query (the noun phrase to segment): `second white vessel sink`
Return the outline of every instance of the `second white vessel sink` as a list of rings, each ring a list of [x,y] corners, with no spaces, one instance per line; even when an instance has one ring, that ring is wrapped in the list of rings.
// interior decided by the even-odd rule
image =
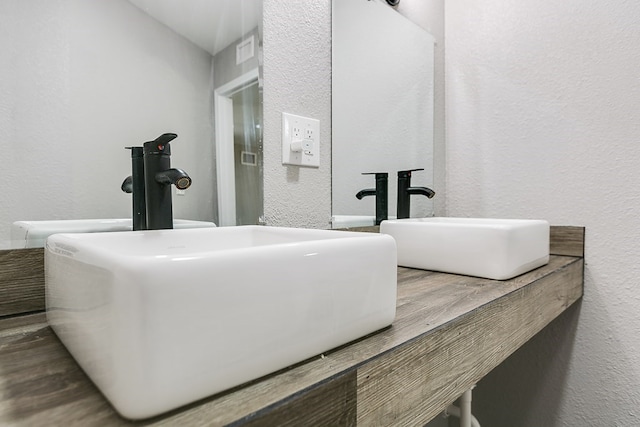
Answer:
[[[355,227],[361,227],[374,226],[376,221],[376,217],[369,215],[335,215],[331,217],[330,223],[332,229],[343,229]],[[391,217],[388,219],[395,219],[395,217]]]
[[[58,234],[48,237],[45,253],[45,270],[47,317],[55,332],[76,360],[121,415],[134,419],[150,417],[254,379],[304,360],[390,325],[395,317],[397,272],[396,245],[392,237],[381,234],[252,226],[201,229],[142,231],[123,233]]]
[[[408,267],[501,280],[509,279],[546,264],[549,260],[549,222],[542,220],[464,218],[441,218],[436,217],[382,221],[379,233],[389,234],[396,240],[398,251],[398,265]]]

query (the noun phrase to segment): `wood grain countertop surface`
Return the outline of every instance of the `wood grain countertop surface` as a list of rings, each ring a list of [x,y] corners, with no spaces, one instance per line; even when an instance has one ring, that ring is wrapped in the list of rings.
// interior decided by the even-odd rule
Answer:
[[[48,325],[44,312],[0,318],[0,425],[22,426],[199,425],[293,426],[424,425],[573,303],[581,297],[583,289],[583,257],[552,255],[549,264],[507,281],[499,281],[398,267],[398,293],[396,318],[392,326],[354,342],[276,373],[149,420],[133,422],[120,417],[69,355]]]

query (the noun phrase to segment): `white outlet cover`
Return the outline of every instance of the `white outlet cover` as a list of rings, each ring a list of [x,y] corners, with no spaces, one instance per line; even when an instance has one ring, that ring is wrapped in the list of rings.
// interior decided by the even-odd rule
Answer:
[[[295,115],[288,113],[282,113],[282,164],[303,166],[308,167],[319,167],[320,163],[319,154],[320,139],[319,138],[319,120]]]

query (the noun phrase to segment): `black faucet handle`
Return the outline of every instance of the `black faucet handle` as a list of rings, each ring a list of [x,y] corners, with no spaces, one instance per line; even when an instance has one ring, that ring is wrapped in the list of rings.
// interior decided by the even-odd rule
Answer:
[[[164,133],[157,138],[152,142],[159,144],[166,144],[177,138],[177,134],[173,133]]]
[[[144,150],[144,154],[161,155],[170,155],[171,151],[169,143],[176,138],[177,138],[177,134],[173,133],[164,133],[154,140],[143,143]]]
[[[375,175],[377,180],[378,179],[381,178],[388,177],[388,173],[386,172],[365,172],[367,173],[362,173],[362,175]]]
[[[411,173],[417,171],[422,171],[425,169],[423,168],[415,168],[417,169],[413,169],[398,171],[397,173],[399,178],[400,177],[411,177]]]

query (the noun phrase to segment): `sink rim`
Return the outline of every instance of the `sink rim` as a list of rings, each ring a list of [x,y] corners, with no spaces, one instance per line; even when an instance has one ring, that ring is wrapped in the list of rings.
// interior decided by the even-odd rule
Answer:
[[[56,245],[67,246],[64,250],[86,251],[89,255],[97,255],[115,259],[126,260],[137,257],[146,258],[152,256],[163,257],[167,259],[184,256],[209,256],[218,252],[243,251],[261,250],[266,247],[270,248],[291,245],[305,245],[324,241],[329,242],[341,239],[368,239],[379,234],[374,233],[333,230],[304,229],[288,227],[272,227],[253,225],[241,226],[161,230],[146,230],[122,232],[60,233],[52,235],[57,237],[46,241],[47,247]],[[237,238],[240,233],[242,238],[261,237],[277,239],[286,236],[290,240],[268,241],[256,244],[250,241],[244,242],[235,241],[233,247],[225,246],[230,238]],[[217,240],[214,244],[220,247],[204,247],[198,244],[201,237],[208,234],[216,235],[228,240]],[[154,255],[136,252],[135,244],[142,246],[153,246],[149,249],[162,252]],[[171,238],[171,246],[165,248],[156,246],[163,241]],[[111,247],[123,243],[128,244],[124,247]],[[187,249],[186,244],[192,244],[195,246]]]

